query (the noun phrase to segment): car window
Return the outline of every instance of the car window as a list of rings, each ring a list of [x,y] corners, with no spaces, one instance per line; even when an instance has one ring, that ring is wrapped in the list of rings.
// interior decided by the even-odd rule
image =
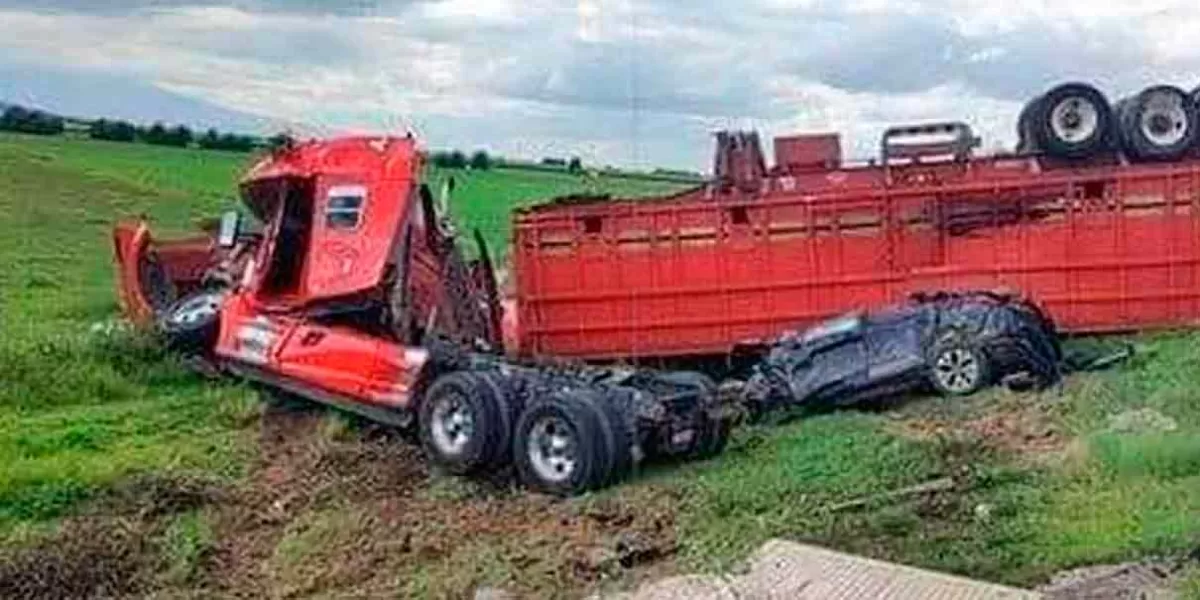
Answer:
[[[858,313],[850,313],[826,321],[810,328],[803,333],[802,340],[805,342],[810,342],[830,336],[854,331],[861,327],[862,316]]]

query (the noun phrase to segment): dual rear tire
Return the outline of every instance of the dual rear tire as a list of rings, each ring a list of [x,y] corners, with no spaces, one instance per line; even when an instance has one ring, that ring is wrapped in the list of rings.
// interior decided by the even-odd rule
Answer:
[[[534,491],[560,496],[575,495],[616,483],[633,468],[634,426],[620,407],[597,390],[579,389],[549,391],[522,408],[496,375],[488,372],[459,371],[442,375],[428,388],[419,411],[419,435],[423,448],[433,463],[455,475],[477,474],[496,470],[511,462],[521,482]]]
[[[1111,105],[1099,90],[1088,84],[1073,82],[1057,86],[1027,103],[1021,112],[1018,121],[1018,151],[1042,153],[1062,159],[1087,159],[1119,148],[1131,160],[1141,162],[1178,160],[1195,147],[1200,135],[1199,89],[1189,94],[1174,86],[1156,84]]]

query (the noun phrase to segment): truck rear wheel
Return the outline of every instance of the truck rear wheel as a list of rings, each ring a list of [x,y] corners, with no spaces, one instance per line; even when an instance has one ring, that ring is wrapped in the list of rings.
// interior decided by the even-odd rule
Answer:
[[[633,470],[634,460],[635,426],[626,412],[633,409],[622,395],[637,393],[629,389],[611,389],[587,394],[587,400],[591,405],[600,421],[602,441],[609,443],[609,448],[605,451],[611,456],[606,479],[600,485],[616,484]]]
[[[526,407],[519,420],[514,435],[514,460],[521,482],[535,491],[560,496],[571,496],[597,488],[609,479],[613,462],[611,429],[607,433],[599,408],[584,395],[577,392],[557,392]]]
[[[419,434],[422,445],[431,461],[454,474],[467,474],[501,464],[506,457],[511,425],[506,399],[501,391],[481,373],[459,371],[440,376],[427,390],[419,410]]]

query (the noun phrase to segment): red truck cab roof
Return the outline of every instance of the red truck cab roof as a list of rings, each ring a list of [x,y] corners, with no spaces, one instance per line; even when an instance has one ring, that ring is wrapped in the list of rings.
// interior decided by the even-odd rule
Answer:
[[[255,283],[260,299],[267,303],[289,305],[354,294],[374,287],[384,276],[397,231],[419,196],[415,192],[422,162],[412,137],[374,137],[358,136],[300,143],[280,148],[256,163],[241,180],[242,201],[257,218],[266,224],[267,243],[260,249],[258,264],[260,274]]]

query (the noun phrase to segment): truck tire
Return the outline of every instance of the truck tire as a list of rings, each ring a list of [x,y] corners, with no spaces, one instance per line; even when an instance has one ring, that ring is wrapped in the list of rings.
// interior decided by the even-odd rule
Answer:
[[[520,408],[518,399],[500,373],[489,371],[483,371],[477,373],[483,383],[495,397],[497,419],[496,424],[497,445],[489,466],[498,467],[511,462],[513,428],[520,413]]]
[[[638,392],[632,389],[613,388],[608,390],[591,392],[584,394],[584,399],[593,406],[599,419],[602,433],[601,440],[612,443],[608,449],[610,457],[607,476],[600,486],[616,484],[632,472],[634,466],[635,422],[630,412],[634,410],[632,404],[635,400],[629,396]]]
[[[507,454],[507,444],[511,431],[511,421],[505,418],[505,400],[481,373],[457,371],[440,376],[427,390],[419,408],[419,437],[426,454],[433,463],[454,474],[465,475],[502,463]]]
[[[161,312],[156,324],[159,332],[169,349],[186,354],[205,354],[214,347],[219,329],[220,308],[225,296],[224,291],[202,291],[184,297],[171,304]]]
[[[532,490],[558,496],[572,496],[597,488],[608,480],[613,457],[605,448],[610,435],[606,435],[602,421],[598,416],[597,407],[577,391],[569,392],[556,392],[527,406],[520,418],[514,433],[514,462],[521,482]]]
[[[929,381],[938,393],[944,396],[966,396],[976,393],[990,382],[991,366],[985,354],[978,347],[959,335],[951,334],[935,344],[929,355]]]
[[[1022,113],[1024,124],[1019,118],[1019,125],[1037,149],[1055,157],[1074,159],[1090,157],[1111,148],[1114,117],[1112,108],[1106,97],[1094,87],[1084,83],[1072,82],[1056,86],[1030,103]]]
[[[1195,145],[1200,127],[1197,117],[1197,107],[1190,96],[1176,86],[1156,85],[1145,89],[1135,95],[1122,99],[1117,105],[1117,119],[1122,148],[1130,159],[1143,162],[1178,160]]]

